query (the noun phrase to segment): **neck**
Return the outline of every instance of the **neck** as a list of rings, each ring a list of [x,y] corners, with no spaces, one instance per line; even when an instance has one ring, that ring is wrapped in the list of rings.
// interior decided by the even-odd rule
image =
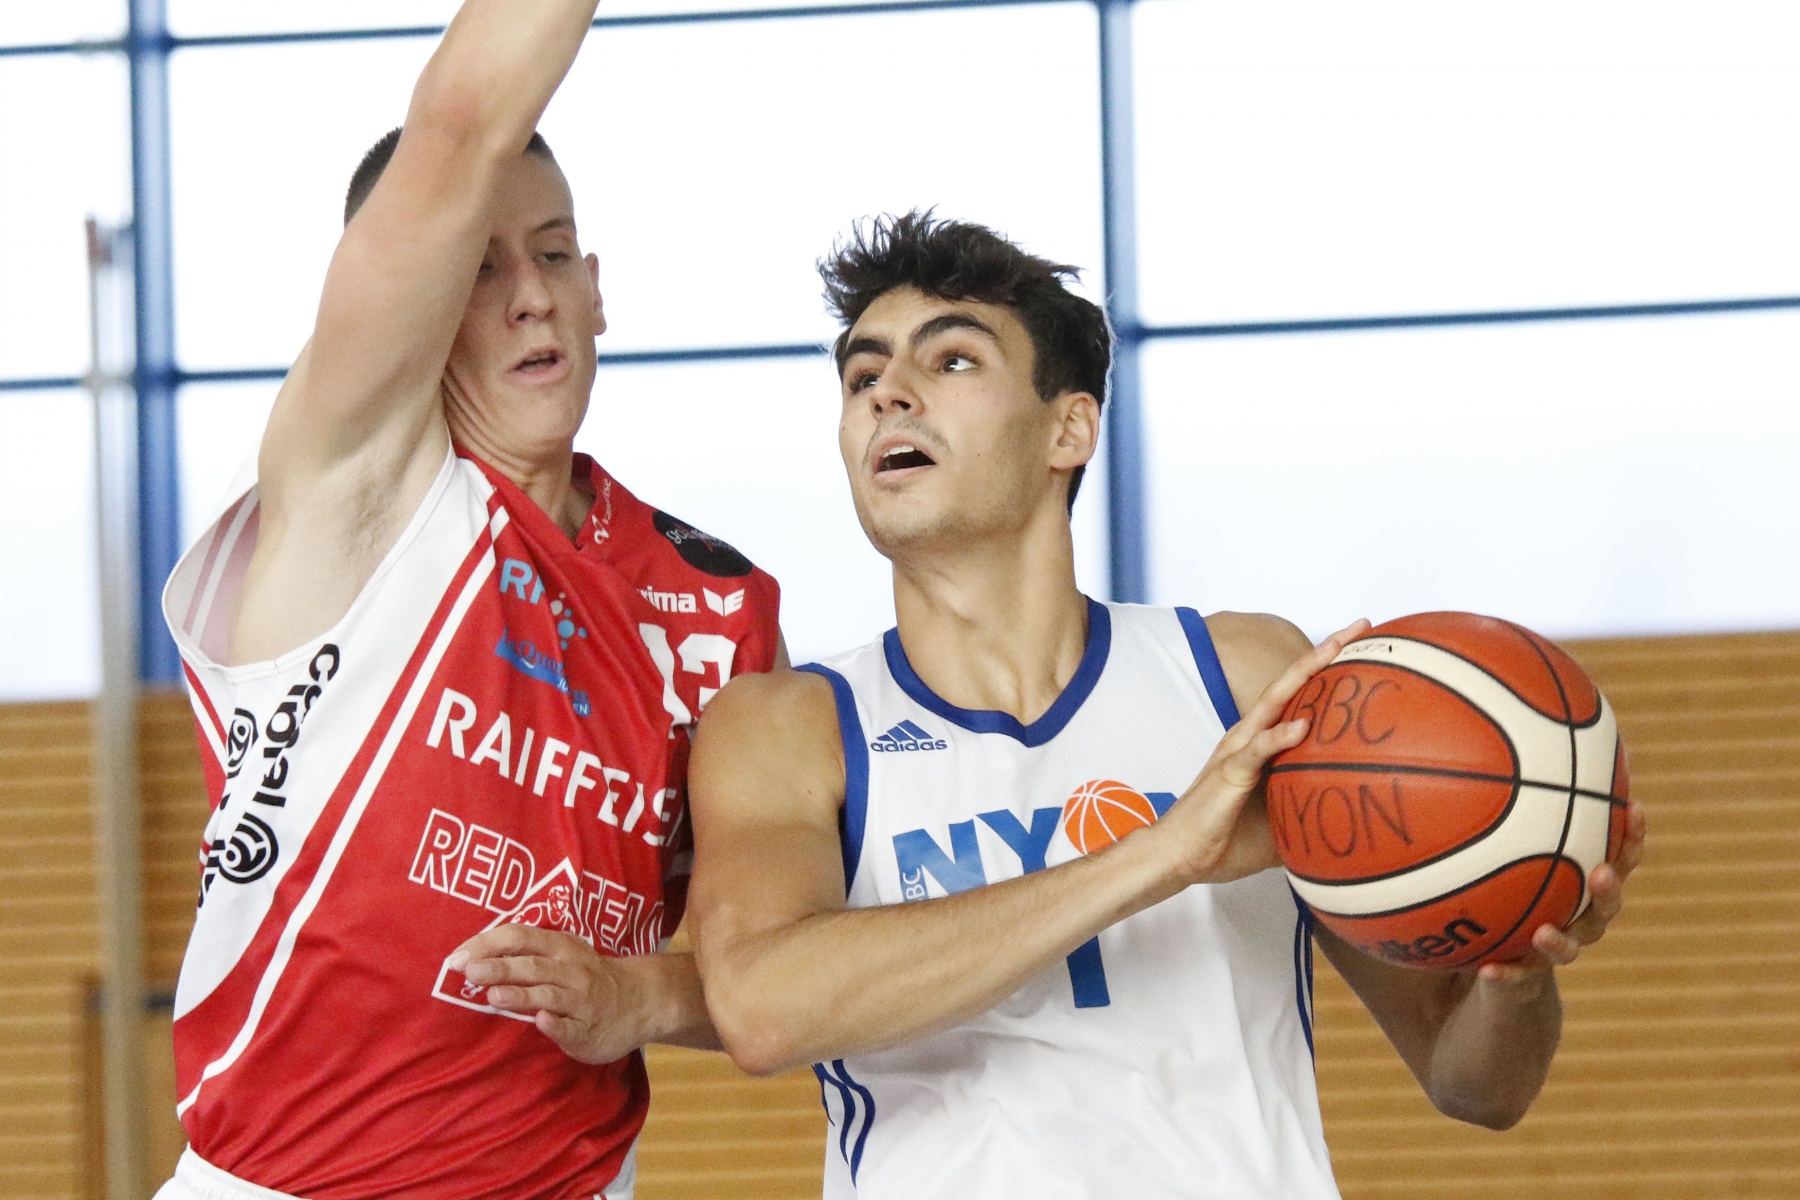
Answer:
[[[530,456],[509,453],[495,447],[457,438],[466,449],[520,488],[571,540],[576,540],[593,506],[594,496],[587,480],[572,478],[574,453],[572,444],[561,446],[553,452]]]
[[[1075,584],[1072,542],[1066,517],[1057,514],[1033,527],[986,539],[967,539],[950,548],[894,556],[895,603],[901,642],[916,673],[939,696],[960,708],[1006,712],[1027,725],[1047,711],[1074,676],[1086,649],[1087,603]]]

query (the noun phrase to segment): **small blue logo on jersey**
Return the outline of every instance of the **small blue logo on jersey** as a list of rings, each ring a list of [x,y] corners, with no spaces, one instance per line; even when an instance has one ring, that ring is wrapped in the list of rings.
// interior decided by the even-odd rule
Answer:
[[[946,740],[936,738],[909,720],[903,720],[869,744],[871,750],[878,752],[906,752],[944,750],[948,745]]]

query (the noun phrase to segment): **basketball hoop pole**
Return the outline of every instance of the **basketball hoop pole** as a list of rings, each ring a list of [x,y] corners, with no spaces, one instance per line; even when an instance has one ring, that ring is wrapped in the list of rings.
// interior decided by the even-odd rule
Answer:
[[[84,381],[93,402],[101,667],[100,690],[92,706],[94,799],[102,936],[102,1022],[106,1195],[111,1200],[141,1200],[144,1193],[145,1133],[141,1040],[145,1002],[140,789],[138,763],[139,667],[138,472],[137,403],[130,385],[133,280],[130,230],[105,228],[90,216],[86,221],[90,312],[90,366]]]

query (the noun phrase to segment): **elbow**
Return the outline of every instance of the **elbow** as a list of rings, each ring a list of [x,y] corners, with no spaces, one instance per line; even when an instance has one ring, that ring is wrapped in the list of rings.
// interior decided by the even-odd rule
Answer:
[[[1510,1096],[1491,1090],[1483,1091],[1441,1089],[1430,1096],[1433,1105],[1444,1115],[1456,1120],[1498,1132],[1504,1132],[1517,1126],[1529,1110],[1536,1095]]]
[[[745,1002],[727,988],[708,991],[708,1009],[723,1050],[739,1069],[754,1077],[765,1078],[783,1073],[809,1061],[792,1030],[785,1028],[779,1015],[762,1010],[763,1006]]]

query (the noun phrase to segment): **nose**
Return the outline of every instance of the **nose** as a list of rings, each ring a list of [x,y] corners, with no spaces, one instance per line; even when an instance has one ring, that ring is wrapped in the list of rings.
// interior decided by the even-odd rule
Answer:
[[[509,301],[509,319],[516,324],[531,320],[544,320],[554,309],[554,300],[536,260],[527,260],[513,272],[512,294]]]
[[[866,391],[871,412],[878,419],[892,412],[912,413],[921,408],[916,390],[912,388],[906,378],[903,365],[897,361],[890,361],[877,379]]]

